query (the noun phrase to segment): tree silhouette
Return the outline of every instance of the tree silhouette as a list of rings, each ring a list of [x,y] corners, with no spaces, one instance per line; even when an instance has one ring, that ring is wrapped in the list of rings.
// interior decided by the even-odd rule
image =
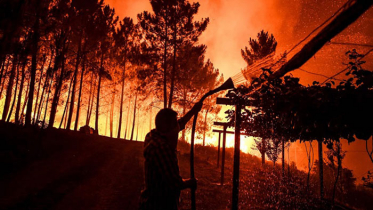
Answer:
[[[100,58],[99,64],[100,66],[98,70],[98,83],[97,87],[96,106],[96,112],[95,129],[98,133],[99,111],[100,93],[102,78],[111,80],[111,76],[108,70],[105,69],[104,64],[104,60],[109,54],[112,35],[114,31],[114,26],[119,18],[114,16],[114,9],[112,9],[108,6],[105,6],[98,15],[98,21],[97,26],[100,30],[100,34],[101,38],[99,42],[99,50],[97,54]]]
[[[74,129],[76,131],[78,127],[79,123],[80,112],[82,99],[82,95],[84,76],[87,72],[87,69],[91,63],[90,61],[93,56],[95,56],[94,53],[97,47],[97,43],[99,38],[97,31],[101,29],[96,26],[97,19],[96,17],[100,10],[103,5],[103,0],[92,0],[87,3],[87,1],[75,1],[75,7],[83,12],[78,17],[78,21],[77,27],[81,30],[80,32],[82,36],[82,40],[77,40],[82,42],[81,51],[81,74],[80,79],[78,101],[76,115]]]
[[[131,18],[125,18],[120,22],[119,27],[114,35],[113,34],[116,47],[116,59],[122,70],[121,81],[121,89],[120,106],[117,138],[120,138],[121,132],[122,121],[123,107],[124,94],[125,80],[126,71],[128,63],[131,57],[131,52],[135,50],[134,42],[136,41],[136,28]]]
[[[37,59],[39,47],[38,47],[41,35],[41,23],[45,23],[45,27],[47,23],[48,13],[49,1],[41,0],[36,0],[34,1],[30,1],[31,4],[29,8],[34,8],[30,11],[34,11],[30,14],[35,15],[34,18],[30,19],[34,21],[32,28],[31,49],[32,58],[31,61],[32,62],[31,67],[30,75],[29,92],[26,113],[25,121],[25,125],[30,125],[31,123],[32,108],[33,104],[34,90],[37,63]]]
[[[272,53],[276,51],[277,43],[277,42],[274,37],[273,34],[269,35],[268,32],[264,32],[264,30],[263,30],[257,34],[257,39],[254,39],[250,38],[249,40],[249,44],[250,48],[246,47],[244,48],[246,49],[241,49],[241,54],[243,58],[246,62],[248,66],[252,65],[255,61],[263,58]]]
[[[66,67],[66,60],[68,51],[70,46],[69,41],[71,33],[71,25],[73,20],[71,15],[67,15],[74,9],[67,5],[67,2],[60,1],[52,10],[52,17],[51,24],[55,25],[53,32],[54,44],[55,48],[54,50],[56,54],[54,62],[53,72],[57,74],[56,79],[57,79],[52,101],[51,109],[49,119],[48,127],[52,128],[54,124],[58,106],[61,94],[61,90],[63,87],[64,81],[70,77],[71,72]],[[30,98],[29,101],[30,104]]]
[[[178,48],[188,42],[194,45],[198,40],[198,38],[206,28],[209,21],[209,19],[203,19],[201,22],[192,20],[198,11],[199,3],[190,4],[189,1],[183,0],[172,1],[166,0],[152,0],[151,3],[154,14],[144,12],[138,15],[139,23],[144,34],[144,38],[146,43],[143,47],[145,47],[155,55],[153,56],[157,61],[156,63],[157,67],[153,73],[155,78],[159,81],[157,86],[158,88],[162,87],[163,95],[164,107],[172,107],[173,96],[175,85],[175,78],[178,73],[177,70],[177,62]],[[168,67],[171,62],[172,64],[172,68],[171,72],[168,71]],[[169,88],[171,95],[167,96]],[[158,72],[160,68],[164,72]],[[170,82],[168,83],[168,78],[170,78]]]
[[[179,46],[184,44],[189,43],[193,45],[197,42],[200,35],[205,31],[207,26],[209,22],[208,18],[204,19],[200,22],[198,21],[194,21],[194,17],[198,12],[200,6],[199,2],[191,4],[185,0],[177,0],[171,8],[171,20],[173,51],[173,67],[171,72],[170,93],[168,105],[168,109],[172,107],[173,96],[175,84],[175,75],[178,75],[177,68],[177,54]]]

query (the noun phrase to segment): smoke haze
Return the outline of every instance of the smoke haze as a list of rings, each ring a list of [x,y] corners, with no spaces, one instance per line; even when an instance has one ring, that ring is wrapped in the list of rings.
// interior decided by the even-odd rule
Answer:
[[[347,0],[271,0],[198,0],[201,6],[198,14],[195,19],[210,18],[210,24],[200,38],[199,43],[207,45],[207,52],[206,57],[212,61],[215,67],[219,69],[225,78],[235,75],[242,69],[246,67],[246,62],[242,59],[240,50],[248,45],[249,38],[256,38],[257,33],[263,30],[273,34],[278,43],[277,54],[282,53],[291,48],[340,8]],[[318,53],[304,65],[302,69],[327,76],[331,76],[345,67],[342,63],[346,61],[345,52],[354,48],[359,52],[363,54],[372,48],[355,46],[326,44]],[[373,10],[371,9],[331,41],[336,42],[352,43],[373,45]],[[350,145],[344,142],[344,149],[352,151],[346,156],[345,165],[355,171],[358,181],[362,176],[372,165],[364,151],[365,142],[359,141]],[[136,15],[144,10],[152,11],[149,0],[106,0],[115,9],[120,18],[128,16],[137,21]],[[290,159],[295,160],[300,168],[306,168],[306,158],[303,145],[297,143],[292,145]],[[303,85],[311,84],[315,80],[323,82],[326,78],[306,73],[296,69],[292,74],[300,78]],[[368,61],[365,67],[369,69],[373,69],[372,55],[367,55],[364,60]],[[301,49],[301,44],[288,58]],[[246,144],[247,150],[251,148],[250,144]],[[355,163],[359,159],[359,164]],[[297,158],[296,153],[299,153]]]

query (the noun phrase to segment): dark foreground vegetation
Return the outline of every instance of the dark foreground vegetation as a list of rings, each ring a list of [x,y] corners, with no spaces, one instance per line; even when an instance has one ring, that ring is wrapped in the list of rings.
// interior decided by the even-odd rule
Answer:
[[[307,173],[296,168],[294,161],[290,166],[286,166],[286,172],[284,177],[281,173],[281,166],[277,163],[275,167],[268,162],[263,168],[261,163],[261,159],[253,155],[242,153],[241,155],[239,205],[239,209],[349,209],[369,209],[373,204],[371,199],[373,195],[373,191],[361,185],[355,185],[353,177],[347,177],[353,174],[344,173],[342,176],[346,176],[339,186],[334,207],[331,202],[335,177],[329,166],[324,165],[325,198],[321,203],[319,195],[318,172],[317,168],[311,173],[310,184],[307,188]],[[220,170],[216,166],[216,147],[205,147],[197,145],[196,150],[196,176],[199,180],[197,194],[197,209],[230,209],[232,194],[233,158],[233,147],[226,150],[225,186],[220,186]],[[189,145],[180,141],[179,146],[181,154],[179,157],[179,162],[182,176],[189,176],[189,156],[188,151]],[[190,209],[190,196],[189,192],[182,192],[182,196],[181,209]],[[344,170],[351,172],[349,169]]]
[[[141,156],[142,143],[113,139],[100,136],[88,135],[77,132],[62,130],[41,130],[37,128],[24,128],[10,124],[1,123],[0,127],[1,141],[0,153],[1,157],[0,198],[0,209],[12,209],[16,210],[23,209],[137,209],[138,203],[137,197],[140,193],[143,181],[142,174],[143,174]]]
[[[1,164],[5,170],[1,170],[0,209],[137,209],[140,192],[143,186],[142,142],[128,141],[70,131],[54,129],[42,130],[35,128],[25,128],[11,124],[0,123],[1,140]],[[325,193],[325,201],[321,203],[318,196],[318,173],[311,173],[309,188],[307,185],[307,173],[297,169],[295,165],[286,166],[286,174],[282,176],[280,165],[267,164],[262,168],[261,159],[251,155],[242,153],[240,173],[240,192],[239,205],[241,209],[331,209],[331,203],[327,201],[332,197],[334,174],[324,165]],[[220,170],[216,165],[217,152],[215,147],[204,147],[196,144],[196,175],[198,179],[197,202],[197,209],[229,209],[232,189],[233,149],[226,149],[225,185],[220,186]],[[333,209],[369,209],[372,204],[373,191],[366,188],[355,185],[353,177],[348,177],[348,173],[342,173],[336,196],[336,205]],[[190,145],[181,141],[179,145],[179,160],[181,175],[185,178],[189,177],[189,149]],[[190,209],[190,191],[182,191],[180,209]]]

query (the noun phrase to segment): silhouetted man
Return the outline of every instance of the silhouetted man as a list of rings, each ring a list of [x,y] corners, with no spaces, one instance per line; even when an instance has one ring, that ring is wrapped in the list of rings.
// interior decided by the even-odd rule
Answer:
[[[197,103],[185,116],[177,120],[177,112],[168,108],[160,110],[156,116],[155,122],[156,128],[150,131],[146,136],[144,144],[145,170],[145,190],[143,190],[141,196],[140,209],[147,210],[171,210],[178,209],[180,191],[187,188],[196,188],[197,184],[196,179],[189,179],[183,180],[179,174],[179,169],[176,151],[178,139],[178,133],[185,128],[186,123],[188,122],[195,113],[199,112],[202,106],[202,103]]]

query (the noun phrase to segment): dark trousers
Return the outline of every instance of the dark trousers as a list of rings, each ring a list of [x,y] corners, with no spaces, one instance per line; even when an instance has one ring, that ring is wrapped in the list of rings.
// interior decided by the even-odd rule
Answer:
[[[155,193],[149,193],[149,192],[145,190],[141,193],[140,204],[140,210],[177,210],[178,208],[180,193],[178,192],[171,194],[158,193],[154,192]]]

